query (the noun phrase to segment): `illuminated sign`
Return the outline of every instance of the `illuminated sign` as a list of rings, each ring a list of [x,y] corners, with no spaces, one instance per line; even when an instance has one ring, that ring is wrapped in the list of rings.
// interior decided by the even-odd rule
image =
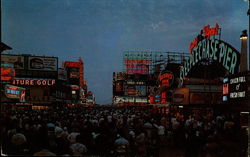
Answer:
[[[145,74],[149,73],[149,66],[151,63],[151,61],[146,59],[125,59],[124,61],[125,65],[126,73],[133,74],[131,73],[136,73]]]
[[[15,71],[13,67],[13,65],[9,64],[2,64],[1,67],[1,78],[0,79],[3,81],[8,81],[12,80],[15,76]]]
[[[14,79],[12,82],[13,85],[17,85],[32,86],[51,86],[55,85],[55,80],[53,79],[41,79],[37,80],[33,79]]]
[[[240,60],[240,54],[237,50],[227,43],[221,40],[213,39],[211,40],[207,40],[199,42],[198,46],[193,49],[191,57],[184,63],[184,67],[180,70],[180,79],[183,80],[184,78],[195,64],[205,59],[210,59],[219,63],[230,73],[233,74],[237,73]]]
[[[159,74],[159,79],[161,82],[161,86],[164,87],[168,87],[172,85],[173,83],[174,77],[172,73],[173,72],[166,72],[164,73],[160,75]]]
[[[19,99],[21,103],[22,102],[25,102],[25,88],[23,88],[15,86],[9,85],[7,84],[5,87],[5,94],[7,98],[14,99]]]
[[[71,62],[67,61],[62,63],[64,67],[69,67],[74,68],[72,67],[79,68],[84,65],[80,62]]]
[[[205,38],[210,39],[210,36],[214,35],[218,35],[219,26],[217,23],[216,26],[214,28],[210,28],[210,25],[208,25],[204,27],[203,28],[203,34]]]
[[[71,78],[75,78],[79,79],[80,84],[81,88],[84,84],[84,73],[83,62],[81,58],[77,59],[79,60],[78,62],[74,62],[68,61],[62,62],[62,66],[70,69],[68,69],[69,71],[69,77]]]
[[[219,33],[219,26],[217,23],[216,26],[214,28],[210,28],[210,25],[204,26],[201,34],[196,37],[193,42],[190,43],[189,49],[191,54],[192,54],[192,52],[193,48],[197,46],[200,41],[204,39],[202,38],[210,39],[210,36],[214,35],[218,35]]]
[[[247,75],[244,75],[244,73],[240,73],[226,78],[224,78],[223,83],[223,101],[227,101],[242,100],[246,98],[247,98],[248,87],[247,82]]]

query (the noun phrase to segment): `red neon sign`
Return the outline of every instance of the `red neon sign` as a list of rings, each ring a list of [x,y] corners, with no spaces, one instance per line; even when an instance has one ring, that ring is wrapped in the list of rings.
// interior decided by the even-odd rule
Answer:
[[[173,76],[174,77],[172,73],[163,73],[165,74],[161,74],[159,77],[160,82],[161,80],[161,85],[162,87],[166,87],[170,86],[173,80]]]
[[[164,79],[173,79],[173,74],[169,73],[165,73],[159,76],[160,81],[162,81]]]
[[[219,26],[216,22],[216,26],[214,28],[210,28],[210,25],[204,26],[203,29],[203,34],[205,38],[210,39],[210,36],[214,35],[218,35]]]
[[[200,36],[203,37],[207,39],[210,39],[210,36],[214,35],[218,35],[219,33],[219,26],[216,22],[216,26],[214,28],[210,28],[210,25],[204,26],[202,32],[204,33],[199,35],[190,43],[189,50],[192,55],[192,52],[193,48],[197,46],[199,41],[200,41],[203,39],[198,37]]]
[[[83,62],[81,58],[77,59],[80,61],[76,62],[69,62],[71,61],[62,62],[62,66],[64,67],[73,68],[79,68],[79,73],[77,73],[78,77],[77,77],[71,73],[70,76],[72,78],[79,78],[80,86],[83,87],[84,83],[84,78],[83,74],[84,76]]]
[[[149,72],[149,65],[151,62],[150,60],[142,59],[126,59],[124,60],[126,71],[125,69],[126,73],[138,73],[145,74]]]
[[[15,77],[15,70],[13,68],[9,67],[1,67],[1,78],[0,79],[3,81],[9,81]]]

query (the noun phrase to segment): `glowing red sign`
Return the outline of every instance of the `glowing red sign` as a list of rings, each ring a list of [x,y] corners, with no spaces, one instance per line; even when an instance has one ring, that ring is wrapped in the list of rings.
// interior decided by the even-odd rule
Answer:
[[[79,72],[77,73],[70,73],[70,78],[79,78],[80,86],[83,87],[84,83],[84,73],[83,62],[81,58],[77,59],[80,61],[76,62],[69,62],[71,61],[62,62],[62,66],[64,67],[73,68],[79,68]]]
[[[80,68],[82,65],[82,63],[78,62],[69,62],[67,61],[63,63],[64,65],[64,67],[73,67]]]
[[[149,71],[149,66],[151,62],[150,60],[142,59],[126,59],[124,60],[126,71],[126,73],[132,74],[133,73],[147,74]]]
[[[1,67],[1,80],[4,81],[9,81],[15,77],[15,70],[11,67]]]
[[[174,77],[172,73],[163,73],[165,74],[161,74],[159,77],[160,82],[161,80],[161,86],[163,87],[167,87],[171,85],[173,81],[173,77]]]
[[[214,35],[218,35],[219,26],[216,22],[216,26],[214,28],[210,28],[210,25],[208,25],[204,27],[203,28],[203,34],[205,38],[210,39],[210,36]]]
[[[216,26],[214,28],[210,28],[210,25],[204,26],[202,32],[204,33],[199,35],[194,39],[195,40],[191,42],[189,48],[190,53],[192,54],[192,52],[193,48],[197,46],[199,42],[200,41],[204,38],[203,37],[207,39],[210,39],[210,36],[217,35],[219,34],[219,26],[216,22]],[[200,37],[202,38],[199,38]]]
[[[227,83],[228,84],[223,84],[223,95],[225,95],[229,93],[229,84]]]

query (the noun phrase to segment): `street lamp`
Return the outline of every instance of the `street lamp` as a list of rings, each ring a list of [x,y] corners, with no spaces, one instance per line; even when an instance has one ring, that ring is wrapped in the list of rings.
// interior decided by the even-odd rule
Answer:
[[[2,112],[2,103],[1,105],[2,101],[1,102],[2,94],[2,75],[1,71],[2,67],[2,63],[1,56],[3,51],[7,50],[11,50],[12,48],[5,44],[1,42],[0,43],[0,115]]]

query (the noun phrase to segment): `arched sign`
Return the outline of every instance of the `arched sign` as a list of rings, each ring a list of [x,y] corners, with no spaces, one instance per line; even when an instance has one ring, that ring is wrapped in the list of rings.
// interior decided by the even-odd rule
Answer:
[[[188,74],[192,67],[197,63],[205,59],[209,59],[219,63],[230,73],[233,74],[237,73],[240,61],[240,54],[237,50],[227,43],[221,40],[215,39],[208,39],[206,40],[200,41],[197,46],[192,49],[192,54],[190,58],[184,64],[183,68],[180,69],[180,78],[183,82],[184,77]]]

